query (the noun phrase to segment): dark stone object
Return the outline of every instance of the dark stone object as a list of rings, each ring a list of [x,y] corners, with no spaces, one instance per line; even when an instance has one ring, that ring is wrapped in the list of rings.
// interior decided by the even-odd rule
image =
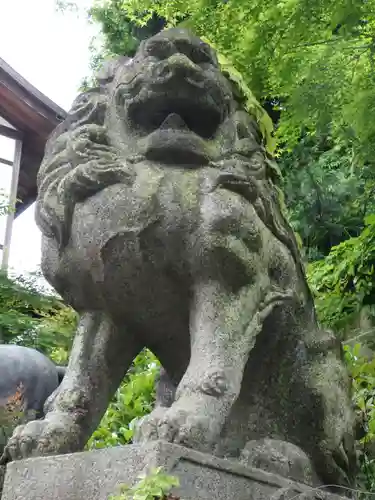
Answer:
[[[10,424],[15,427],[18,419],[17,415],[25,421],[35,418],[39,419],[44,416],[43,407],[46,400],[58,386],[63,378],[65,369],[57,366],[44,355],[37,350],[17,345],[0,344],[0,456],[5,444],[2,429]],[[7,416],[14,421],[8,422],[3,421]]]
[[[342,359],[341,345],[332,332],[320,329],[294,235],[282,212],[275,184],[275,171],[263,143],[258,124],[241,107],[219,67],[214,51],[206,44],[182,29],[166,30],[142,43],[133,60],[119,59],[100,74],[98,87],[78,96],[67,117],[50,138],[38,177],[37,222],[43,233],[42,268],[46,278],[81,315],[66,375],[58,391],[46,402],[46,418],[17,428],[7,447],[5,459],[80,451],[98,424],[110,400],[135,356],[146,346],[158,356],[168,375],[167,394],[137,429],[137,442],[164,440],[223,457],[267,465],[267,461],[281,473],[328,484],[352,485],[355,473],[354,420],[350,396],[350,381]]]
[[[33,458],[15,462],[8,465],[5,480],[2,500],[81,500],[85,498],[92,500],[108,500],[110,495],[118,493],[121,484],[132,485],[137,482],[137,476],[155,467],[162,466],[167,473],[179,477],[180,487],[173,490],[174,494],[184,500],[338,500],[342,497],[289,480],[275,474],[258,469],[246,467],[238,463],[221,459],[172,444],[160,442],[155,442],[142,446],[132,445],[52,457]]]

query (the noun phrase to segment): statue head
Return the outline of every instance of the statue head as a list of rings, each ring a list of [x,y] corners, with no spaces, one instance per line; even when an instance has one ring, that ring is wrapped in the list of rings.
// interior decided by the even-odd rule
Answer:
[[[108,106],[107,123],[109,133],[113,135],[112,140],[132,154],[140,154],[149,160],[163,163],[203,165],[220,158],[225,150],[231,147],[235,138],[235,129],[229,125],[237,106],[233,96],[231,85],[221,72],[215,53],[206,43],[182,29],[169,29],[158,34],[142,43],[133,59],[117,67],[114,73]],[[248,122],[250,117],[245,113]]]

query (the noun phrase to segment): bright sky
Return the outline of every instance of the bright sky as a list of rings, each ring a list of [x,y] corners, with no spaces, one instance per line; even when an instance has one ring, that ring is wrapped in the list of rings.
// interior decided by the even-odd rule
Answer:
[[[0,17],[1,21],[0,38],[0,56],[28,81],[62,108],[68,110],[77,93],[77,89],[83,77],[89,75],[89,46],[90,40],[97,30],[87,22],[84,16],[69,12],[62,14],[55,11],[55,0],[0,0]],[[14,224],[10,257],[10,266],[17,273],[34,271],[40,263],[40,233],[34,221],[34,206],[32,206],[17,218]],[[0,190],[9,191],[11,175],[10,168],[0,163]],[[12,141],[0,138],[0,157],[12,160],[13,146]],[[0,216],[0,243],[4,241],[5,217]],[[90,5],[90,0],[80,0],[79,5]]]

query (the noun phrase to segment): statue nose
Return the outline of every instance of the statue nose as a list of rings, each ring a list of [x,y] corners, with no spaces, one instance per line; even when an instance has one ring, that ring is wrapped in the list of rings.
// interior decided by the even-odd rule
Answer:
[[[199,66],[198,66],[185,55],[180,53],[175,53],[168,58],[165,62],[163,69],[161,71],[161,76],[168,73],[172,76],[176,76],[185,77],[196,75],[200,70]]]

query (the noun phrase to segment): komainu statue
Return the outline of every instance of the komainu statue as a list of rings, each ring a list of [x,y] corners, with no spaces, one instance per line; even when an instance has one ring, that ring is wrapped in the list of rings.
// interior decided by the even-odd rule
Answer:
[[[267,155],[256,121],[242,109],[229,81],[222,75],[213,49],[183,29],[168,29],[142,43],[134,59],[119,58],[99,73],[98,86],[78,96],[68,116],[49,139],[38,177],[37,222],[43,233],[42,268],[46,278],[81,315],[66,375],[59,389],[47,400],[45,419],[18,427],[5,450],[9,461],[36,455],[56,454],[81,450],[101,419],[110,400],[135,356],[146,346],[160,359],[174,389],[139,426],[137,441],[166,440],[212,454],[266,467],[278,457],[280,472],[286,475],[308,474],[312,482],[350,486],[355,470],[354,434],[349,379],[342,358],[340,345],[332,333],[319,328],[294,235],[280,208],[272,163]]]

